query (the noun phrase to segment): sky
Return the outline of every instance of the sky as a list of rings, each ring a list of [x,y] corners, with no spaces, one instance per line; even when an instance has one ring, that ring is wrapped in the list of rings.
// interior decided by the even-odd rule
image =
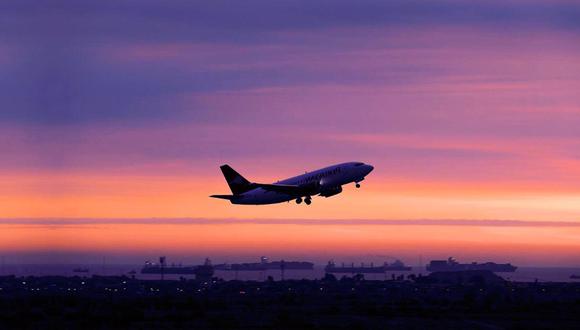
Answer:
[[[305,239],[322,251],[335,247],[333,251],[349,253],[360,250],[356,241],[336,248],[345,235],[371,242],[373,233],[401,229],[385,220],[457,220],[466,225],[441,224],[437,232],[448,240],[433,241],[433,224],[402,225],[400,246],[432,247],[445,253],[483,246],[485,251],[500,251],[503,243],[517,244],[510,256],[523,262],[551,262],[552,257],[526,258],[526,251],[550,251],[561,256],[560,264],[580,263],[580,85],[580,5],[573,1],[188,1],[7,1],[0,3],[0,203],[0,223],[13,238],[0,247],[15,254],[55,251],[103,253],[102,238],[119,237],[122,250],[120,233],[140,233],[158,229],[170,237],[184,232],[209,240],[203,247],[224,254],[231,248],[256,253],[282,230]],[[260,207],[234,206],[207,196],[230,193],[218,167],[226,162],[252,181],[270,182],[343,161],[363,161],[376,167],[359,190],[347,186],[343,194],[327,199],[316,197],[310,207],[289,203]],[[167,224],[168,219],[240,220],[235,224]],[[480,221],[523,221],[526,226],[482,225]],[[133,224],[122,221],[103,223],[104,232],[90,229],[108,219],[139,219]],[[347,221],[354,224],[303,224],[307,220]],[[366,248],[379,252],[396,246],[377,242]],[[292,223],[270,225],[251,221],[285,219]],[[202,247],[183,239],[181,252]],[[454,245],[450,236],[465,237],[461,246]],[[92,219],[90,223],[72,223],[61,219]],[[217,235],[226,226],[233,237]],[[76,238],[89,236],[86,248]],[[379,222],[372,224],[355,225],[359,220]],[[242,239],[233,234],[239,230],[246,233]],[[257,242],[254,249],[248,248],[248,240]]]

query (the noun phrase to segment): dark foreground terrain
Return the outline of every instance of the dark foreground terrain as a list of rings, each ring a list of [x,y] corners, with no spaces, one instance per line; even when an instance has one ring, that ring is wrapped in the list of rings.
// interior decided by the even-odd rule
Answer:
[[[410,329],[444,329],[457,328],[482,329],[580,329],[580,283],[520,283],[506,282],[490,273],[468,273],[436,274],[426,277],[385,281],[367,281],[360,276],[338,279],[331,275],[321,280],[253,281],[223,281],[216,279],[205,281],[188,280],[174,281],[147,281],[121,277],[0,277],[0,328],[7,328],[167,328],[228,328],[365,329],[399,328]]]

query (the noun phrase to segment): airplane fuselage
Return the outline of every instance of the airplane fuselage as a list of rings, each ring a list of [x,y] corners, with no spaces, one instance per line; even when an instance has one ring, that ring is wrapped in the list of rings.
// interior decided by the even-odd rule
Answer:
[[[328,197],[338,194],[342,191],[342,185],[352,183],[356,183],[358,188],[358,182],[363,181],[365,177],[373,170],[373,166],[358,162],[348,162],[327,167],[276,182],[274,185],[290,185],[304,187],[304,191],[299,193],[274,191],[266,188],[259,187],[231,197],[230,201],[234,204],[259,205],[279,203],[294,200],[301,200],[302,196],[310,199],[310,196],[318,195]]]

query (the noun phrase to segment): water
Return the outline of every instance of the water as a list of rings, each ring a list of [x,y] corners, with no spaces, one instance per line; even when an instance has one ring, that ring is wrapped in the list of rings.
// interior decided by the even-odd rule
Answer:
[[[137,272],[135,276],[140,279],[160,279],[160,274],[140,274],[141,265],[133,264],[108,264],[104,265],[90,264],[85,265],[75,264],[5,264],[0,271],[1,275],[32,276],[85,276],[100,275],[111,276],[126,275],[133,270]],[[580,282],[580,280],[569,279],[571,274],[580,274],[580,268],[549,267],[520,267],[515,273],[497,273],[502,277],[509,280],[523,282],[531,282],[537,280],[541,282]],[[254,280],[261,281],[265,280],[270,276],[276,280],[281,280],[281,272],[277,270],[255,271],[241,271],[237,272],[216,270],[214,276],[227,280]],[[318,279],[324,276],[324,266],[316,265],[313,270],[285,270],[284,275],[285,279]],[[371,280],[379,280],[390,279],[394,276],[416,274],[429,274],[424,270],[415,268],[410,272],[388,272],[384,274],[365,274],[365,278]],[[193,278],[195,275],[183,275],[165,274],[165,279]],[[87,273],[76,273],[72,270],[79,267],[90,269]],[[353,274],[334,274],[339,278],[344,275],[349,276]]]

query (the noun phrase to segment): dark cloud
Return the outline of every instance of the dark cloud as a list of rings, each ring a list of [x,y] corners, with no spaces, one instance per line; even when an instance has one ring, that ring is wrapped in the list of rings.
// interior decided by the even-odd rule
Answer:
[[[399,0],[395,1],[372,0],[368,1],[298,1],[294,0],[278,1],[253,0],[240,2],[228,1],[175,1],[171,2],[146,0],[82,2],[70,0],[40,2],[16,0],[2,2],[2,23],[13,32],[3,38],[16,38],[16,32],[20,37],[68,38],[79,40],[90,37],[89,42],[117,40],[167,41],[184,39],[202,41],[260,41],[260,34],[271,31],[289,30],[414,25],[424,26],[446,24],[451,25],[460,24],[510,27],[523,25],[530,26],[547,26],[559,28],[576,28],[580,26],[580,6],[567,2],[558,3],[546,2],[523,3],[500,1],[479,1],[475,2],[441,1],[434,2]]]
[[[98,57],[102,51],[137,44],[161,45],[175,43],[197,44],[202,43],[240,45],[251,47],[274,44],[307,46],[307,50],[298,51],[295,56],[328,56],[330,52],[312,53],[312,49],[360,49],[361,44],[334,44],[324,36],[315,33],[335,28],[334,36],[347,35],[358,28],[382,30],[386,33],[395,29],[428,29],[439,26],[476,27],[497,31],[519,29],[551,29],[577,32],[580,25],[580,7],[567,3],[507,4],[503,2],[471,2],[463,3],[452,1],[433,2],[415,1],[224,1],[109,1],[87,2],[69,0],[45,1],[2,1],[0,5],[0,48],[11,56],[0,68],[0,98],[2,102],[0,121],[23,123],[62,124],[157,120],[183,116],[184,112],[195,115],[190,120],[211,119],[212,115],[204,115],[205,108],[185,109],[174,101],[182,93],[196,93],[280,86],[371,83],[390,84],[413,84],[419,76],[436,76],[446,73],[444,68],[407,63],[390,66],[388,77],[376,75],[372,71],[348,70],[338,65],[331,69],[281,65],[277,63],[265,68],[249,68],[244,66],[225,68],[213,67],[203,60],[185,66],[174,61],[109,63]],[[262,59],[268,61],[282,54],[270,53]]]

